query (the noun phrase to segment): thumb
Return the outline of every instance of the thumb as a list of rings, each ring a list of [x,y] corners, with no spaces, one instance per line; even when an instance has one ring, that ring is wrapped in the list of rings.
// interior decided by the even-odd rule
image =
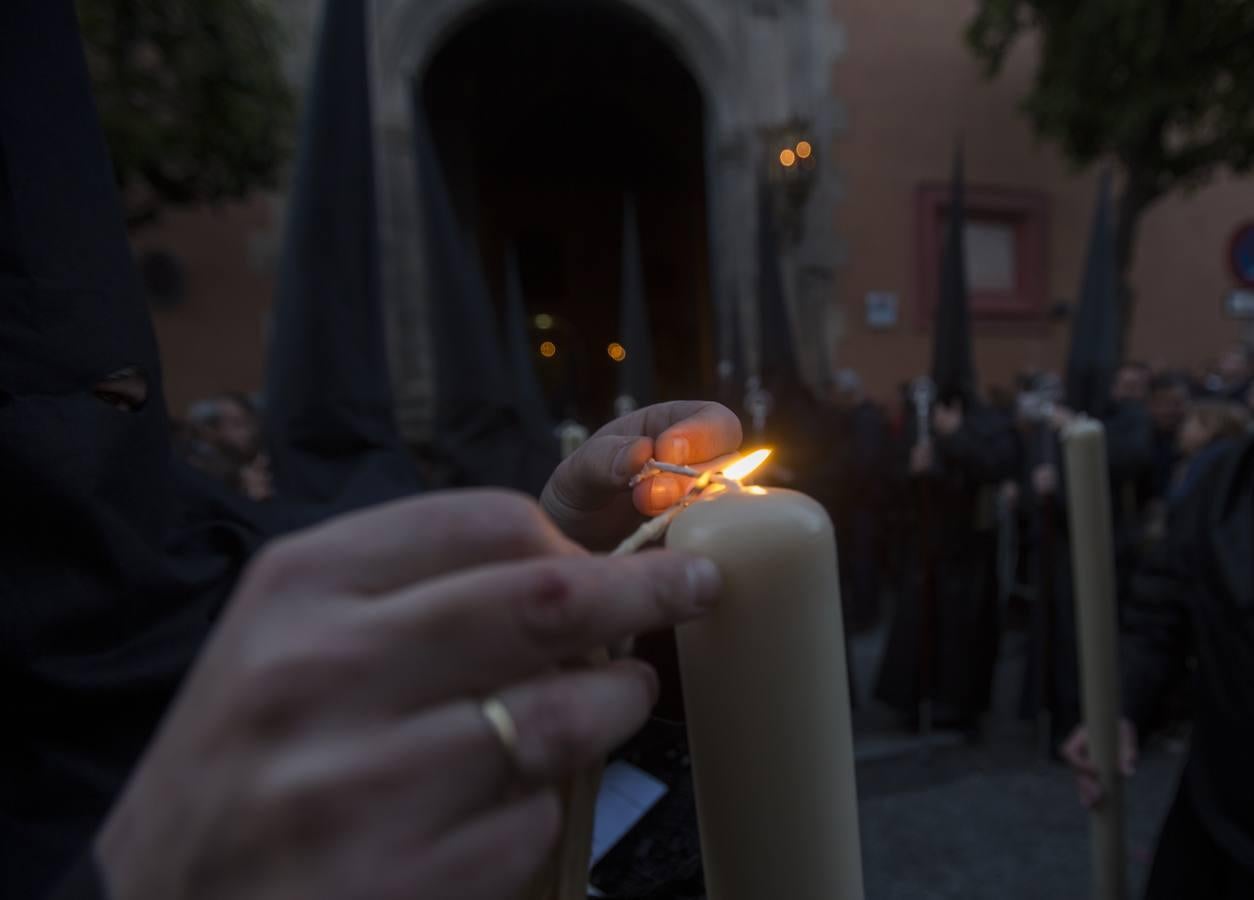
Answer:
[[[617,496],[626,492],[631,477],[641,470],[653,453],[653,442],[650,438],[637,436],[599,435],[592,438],[558,466],[545,489],[546,509],[555,506],[551,513],[574,515],[599,509]]]

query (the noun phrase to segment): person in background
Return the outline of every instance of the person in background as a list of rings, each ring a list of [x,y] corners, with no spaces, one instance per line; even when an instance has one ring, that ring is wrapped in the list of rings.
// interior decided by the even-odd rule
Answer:
[[[1122,698],[1125,717],[1119,726],[1122,775],[1133,776],[1140,743],[1174,685],[1188,678],[1192,683],[1193,724],[1189,750],[1174,801],[1161,829],[1145,895],[1146,900],[1175,900],[1187,897],[1228,900],[1254,897],[1254,778],[1250,764],[1254,738],[1254,583],[1249,566],[1254,544],[1254,440],[1215,438],[1222,428],[1199,417],[1181,430],[1189,447],[1203,446],[1190,463],[1186,486],[1171,503],[1166,539],[1149,549],[1125,604],[1119,653],[1123,667]],[[1073,770],[1082,803],[1088,807],[1103,801],[1086,729],[1080,725],[1060,749]]]
[[[225,392],[192,404],[185,420],[192,437],[204,443],[232,467],[225,473],[208,454],[191,452],[185,457],[188,462],[210,475],[218,477],[252,500],[270,500],[274,492],[268,455],[263,452],[261,419],[255,403],[245,394],[238,392]]]
[[[1205,399],[1194,404],[1181,423],[1178,434],[1180,461],[1171,483],[1167,497],[1169,504],[1178,504],[1196,484],[1202,473],[1224,450],[1249,433],[1251,417],[1245,407],[1237,403]]]
[[[851,369],[841,369],[828,381],[825,399],[828,404],[826,447],[827,461],[827,488],[823,497],[834,524],[841,555],[841,590],[847,629],[856,632],[872,626],[879,616],[879,584],[876,549],[886,473],[884,459],[888,441],[888,428],[885,416],[878,406],[867,398],[861,377]]]
[[[1244,345],[1238,344],[1228,350],[1219,357],[1204,383],[1205,391],[1210,395],[1243,402],[1251,386],[1254,366],[1251,361],[1251,349]]]
[[[932,720],[919,725],[952,728],[974,734],[989,703],[998,637],[996,574],[996,489],[1017,467],[1017,444],[1011,424],[1002,413],[985,405],[972,390],[940,397],[931,409],[926,440],[918,440],[919,425],[911,418],[905,436],[906,458],[901,470],[920,500],[913,532],[900,535],[907,554],[905,581],[895,609],[874,696],[908,717],[930,713]]]
[[[1152,495],[1157,501],[1165,498],[1176,466],[1179,461],[1178,435],[1180,427],[1189,411],[1192,398],[1191,384],[1187,376],[1176,372],[1163,372],[1153,377],[1150,386],[1148,408],[1153,427],[1153,456]]]

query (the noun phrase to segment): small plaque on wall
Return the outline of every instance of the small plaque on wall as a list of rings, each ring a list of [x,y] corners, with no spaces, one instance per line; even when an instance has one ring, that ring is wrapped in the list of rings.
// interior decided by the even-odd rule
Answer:
[[[879,330],[886,330],[895,327],[899,322],[899,297],[897,293],[884,291],[873,291],[867,293],[865,298],[866,314],[866,322],[869,328]]]
[[[1227,316],[1234,319],[1249,320],[1254,319],[1254,289],[1236,289],[1226,295],[1224,299],[1224,309]]]

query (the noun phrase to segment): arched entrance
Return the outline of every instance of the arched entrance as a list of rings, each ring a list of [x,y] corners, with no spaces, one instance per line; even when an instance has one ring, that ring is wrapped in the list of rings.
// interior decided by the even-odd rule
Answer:
[[[555,414],[576,414],[585,422],[601,422],[611,414],[618,364],[606,350],[622,337],[618,330],[624,202],[633,197],[638,216],[643,277],[650,318],[658,399],[694,395],[709,387],[714,374],[717,345],[709,263],[705,112],[702,94],[692,74],[644,17],[622,4],[532,0],[488,7],[462,22],[440,45],[414,84],[427,114],[462,222],[474,232],[495,297],[503,297],[503,262],[508,245],[516,246],[529,313],[549,315],[555,327],[532,342]],[[557,353],[543,358],[537,351],[543,340],[551,340]]]

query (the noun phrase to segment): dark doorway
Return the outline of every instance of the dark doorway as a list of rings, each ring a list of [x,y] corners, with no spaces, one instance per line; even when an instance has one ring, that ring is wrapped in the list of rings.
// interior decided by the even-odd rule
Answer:
[[[614,4],[577,0],[535,0],[495,6],[454,34],[433,59],[421,83],[422,96],[462,223],[472,229],[497,303],[503,296],[503,258],[510,241],[518,248],[523,288],[531,315],[552,317],[549,331],[533,330],[532,350],[554,412],[594,424],[610,418],[618,373],[608,345],[617,341],[623,207],[627,194],[636,198],[659,400],[693,396],[708,388],[713,376],[713,318],[709,287],[702,97],[692,75],[646,21]],[[555,355],[541,356],[540,347],[551,340]]]

